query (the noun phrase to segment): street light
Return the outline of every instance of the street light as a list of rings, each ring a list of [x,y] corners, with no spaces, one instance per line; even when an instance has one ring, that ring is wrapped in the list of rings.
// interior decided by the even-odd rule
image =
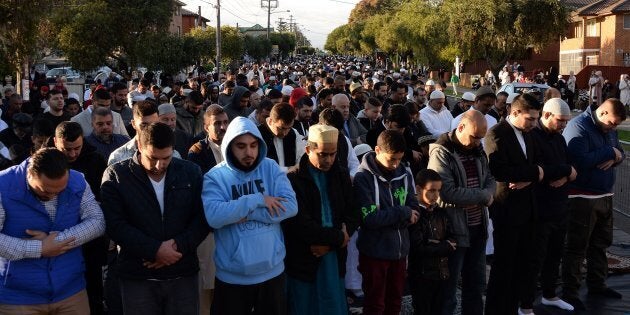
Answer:
[[[270,5],[268,8],[268,17],[267,34],[267,39],[269,39],[270,31],[270,18],[271,14],[280,13],[292,12],[290,10],[274,11],[272,12],[270,9]]]

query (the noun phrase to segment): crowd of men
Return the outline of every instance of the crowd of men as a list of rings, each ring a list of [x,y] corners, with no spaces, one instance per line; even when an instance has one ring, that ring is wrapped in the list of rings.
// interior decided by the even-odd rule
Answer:
[[[214,74],[192,72],[186,78],[163,76],[160,82],[150,74],[125,82],[93,83],[83,104],[59,88],[43,89],[26,103],[16,93],[3,99],[0,145],[0,236],[0,314],[346,314],[359,303],[363,314],[399,314],[407,287],[412,297],[415,314],[454,314],[458,304],[457,287],[461,285],[461,314],[533,314],[538,282],[542,289],[541,304],[570,311],[585,308],[577,293],[583,280],[582,261],[587,258],[586,284],[589,295],[621,299],[621,294],[606,286],[607,264],[605,252],[612,240],[612,199],[616,167],[626,158],[615,128],[627,118],[624,104],[613,98],[592,105],[572,119],[570,106],[551,88],[542,102],[530,94],[495,93],[488,85],[463,95],[461,101],[450,107],[444,86],[415,70],[384,71],[350,59],[302,59],[286,65],[246,64],[237,70]],[[491,264],[489,280],[486,284],[486,264]]]

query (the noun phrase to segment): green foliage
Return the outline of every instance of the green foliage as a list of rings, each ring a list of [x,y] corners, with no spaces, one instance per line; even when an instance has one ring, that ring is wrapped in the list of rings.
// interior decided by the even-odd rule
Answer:
[[[285,57],[292,53],[296,47],[295,38],[292,33],[270,33],[270,45],[278,45],[280,55]]]
[[[74,6],[61,6],[54,13],[53,22],[58,30],[56,45],[68,59],[73,66],[80,70],[89,70],[104,64],[108,57],[116,59],[124,65],[137,66],[139,55],[137,50],[139,46],[138,43],[143,42],[157,34],[165,34],[172,16],[173,0],[167,0],[121,1],[117,0],[77,0]]]
[[[269,40],[263,36],[255,37],[249,36],[244,37],[244,49],[247,54],[252,57],[256,59],[260,59],[266,57],[270,53],[271,49],[271,44]]]
[[[338,27],[329,34],[324,49],[336,54],[371,54],[377,49],[392,54],[406,56],[413,61],[434,65],[444,65],[451,64],[456,56],[460,56],[464,60],[485,59],[492,65],[499,65],[508,58],[516,58],[525,53],[530,46],[539,51],[563,34],[568,24],[568,11],[559,0],[426,0],[363,0],[358,3],[350,14],[349,23]]]

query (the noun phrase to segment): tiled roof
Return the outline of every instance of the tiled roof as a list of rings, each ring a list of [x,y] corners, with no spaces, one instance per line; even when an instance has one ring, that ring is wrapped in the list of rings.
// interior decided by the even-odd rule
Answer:
[[[593,3],[600,1],[598,0],[564,0],[562,1],[569,10],[573,11],[586,6],[588,5],[595,4]]]
[[[612,13],[628,11],[630,8],[630,0],[600,0],[579,9],[578,9],[576,13],[581,16],[595,16]]]

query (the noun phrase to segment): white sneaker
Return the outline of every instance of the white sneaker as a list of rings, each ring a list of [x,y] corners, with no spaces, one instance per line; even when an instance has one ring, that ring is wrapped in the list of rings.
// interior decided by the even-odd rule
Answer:
[[[541,304],[548,306],[553,306],[564,310],[573,311],[574,307],[570,304],[566,302],[561,299],[555,300],[548,300],[543,297],[541,300]]]
[[[534,314],[533,310],[529,313],[527,313],[523,312],[521,308],[519,307],[518,311],[518,315],[535,315],[535,312]]]

